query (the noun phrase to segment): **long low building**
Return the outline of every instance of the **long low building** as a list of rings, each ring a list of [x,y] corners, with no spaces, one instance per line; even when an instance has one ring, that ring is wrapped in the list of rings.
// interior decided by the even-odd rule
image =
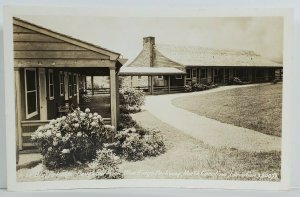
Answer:
[[[282,64],[270,60],[252,51],[242,50],[225,50],[199,47],[197,46],[185,46],[165,45],[155,44],[155,37],[145,37],[143,40],[143,49],[135,59],[129,64],[121,68],[120,75],[130,77],[124,77],[122,83],[128,86],[147,89],[152,94],[156,91],[165,90],[169,92],[182,90],[182,87],[187,84],[198,83],[205,84],[210,83],[227,84],[236,77],[243,81],[253,83],[268,82],[275,79],[282,80],[283,68]]]

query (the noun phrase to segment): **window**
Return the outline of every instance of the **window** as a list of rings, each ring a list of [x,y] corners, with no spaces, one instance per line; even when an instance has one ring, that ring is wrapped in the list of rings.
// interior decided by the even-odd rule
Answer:
[[[189,68],[186,69],[187,77],[185,78],[190,79],[191,79],[191,69]]]
[[[176,75],[175,78],[178,79],[182,79],[182,75]]]
[[[48,74],[49,86],[49,99],[52,100],[54,99],[54,83],[53,74],[53,70],[48,70]]]
[[[197,77],[197,71],[196,73],[197,70],[196,69],[192,69],[192,77],[195,78]]]
[[[157,79],[163,79],[163,77],[164,76],[161,75],[157,76]]]
[[[26,119],[30,118],[38,114],[37,97],[37,84],[36,73],[36,69],[34,68],[29,68],[25,69],[25,94],[26,110]]]
[[[60,71],[59,73],[59,77],[60,91],[60,96],[64,96],[64,75],[63,71]]]
[[[73,91],[75,97],[77,94],[77,74],[74,74],[73,77]]]
[[[70,72],[68,75],[68,92],[69,98],[72,98],[72,75]]]
[[[206,69],[201,69],[200,72],[200,78],[206,78],[207,76],[207,74]]]
[[[141,79],[141,76],[138,76],[138,79]]]

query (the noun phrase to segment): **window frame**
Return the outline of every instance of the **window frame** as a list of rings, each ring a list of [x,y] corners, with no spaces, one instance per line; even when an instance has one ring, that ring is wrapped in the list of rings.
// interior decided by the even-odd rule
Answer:
[[[193,67],[191,77],[193,78],[197,78],[197,70],[198,69],[194,68]],[[194,75],[195,73],[195,77]]]
[[[162,80],[163,79],[163,75],[158,75],[157,78],[158,79]]]
[[[54,100],[55,96],[55,92],[54,81],[54,74],[53,69],[48,69],[48,88],[49,100]],[[53,87],[53,94],[51,97],[51,84]],[[52,84],[50,83],[51,79],[50,78],[50,74],[52,74]]]
[[[65,94],[65,87],[64,72],[63,71],[59,71],[59,82],[60,96],[64,96]]]
[[[33,117],[39,114],[38,109],[38,94],[37,87],[38,89],[37,84],[37,78],[36,74],[37,76],[36,68],[25,68],[24,71],[25,88],[25,107],[26,119],[32,118]],[[36,111],[32,112],[29,115],[28,110],[28,103],[27,94],[30,92],[35,92],[36,94]],[[35,73],[35,90],[27,91],[27,78],[26,71],[29,70],[36,72]]]
[[[186,74],[187,72],[186,79],[191,79],[191,75],[192,77],[191,72],[191,68],[186,68]]]
[[[207,78],[207,69],[205,68],[201,68],[200,71],[200,79]],[[202,77],[203,73],[205,73],[204,76],[203,75]],[[204,71],[204,72],[201,71],[205,70]]]
[[[175,75],[175,79],[182,79],[182,75]]]
[[[68,73],[68,97],[71,98],[72,98],[73,94],[72,88],[73,90],[73,86],[72,83],[73,85],[72,78],[72,73]]]
[[[76,96],[77,96],[77,90],[78,86],[77,81],[78,83],[78,77],[76,73],[73,73],[73,82],[72,80],[73,88],[73,95]]]

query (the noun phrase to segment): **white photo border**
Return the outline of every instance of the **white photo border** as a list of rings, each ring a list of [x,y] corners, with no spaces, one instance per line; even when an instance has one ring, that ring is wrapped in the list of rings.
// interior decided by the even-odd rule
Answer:
[[[92,188],[118,188],[157,187],[162,188],[166,187],[171,188],[213,188],[236,189],[284,190],[289,188],[290,174],[292,120],[291,116],[293,108],[289,102],[292,98],[292,81],[291,81],[293,69],[292,57],[293,55],[293,9],[269,9],[251,9],[247,8],[231,9],[194,9],[186,8],[182,9],[174,8],[170,9],[144,8],[98,8],[86,7],[82,8],[76,7],[54,7],[4,6],[4,51],[5,101],[6,129],[7,159],[7,180],[8,190],[13,191],[36,190],[61,189]],[[98,180],[77,180],[26,182],[17,182],[16,175],[16,152],[15,111],[16,107],[14,102],[15,98],[13,53],[13,16],[21,16],[23,15],[33,15],[66,16],[92,16],[105,17],[109,16],[114,17],[208,17],[241,17],[280,16],[284,16],[284,28],[283,61],[284,66],[283,89],[282,137],[281,178],[280,182],[254,181],[201,180],[147,179]]]

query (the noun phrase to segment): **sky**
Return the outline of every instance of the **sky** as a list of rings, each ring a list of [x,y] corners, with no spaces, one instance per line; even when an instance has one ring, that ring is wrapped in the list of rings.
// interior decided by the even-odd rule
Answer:
[[[101,17],[89,16],[85,17],[79,16],[67,16],[62,17],[56,16],[16,16],[22,19],[44,27],[100,46],[119,53],[130,62],[137,56],[142,49],[142,38],[148,36],[154,36],[157,44],[189,45],[221,49],[229,49],[252,50],[265,57],[277,62],[282,62],[283,40],[283,17],[215,17],[211,18],[197,17],[194,18],[188,17],[169,18],[141,17],[136,18],[132,17]]]

